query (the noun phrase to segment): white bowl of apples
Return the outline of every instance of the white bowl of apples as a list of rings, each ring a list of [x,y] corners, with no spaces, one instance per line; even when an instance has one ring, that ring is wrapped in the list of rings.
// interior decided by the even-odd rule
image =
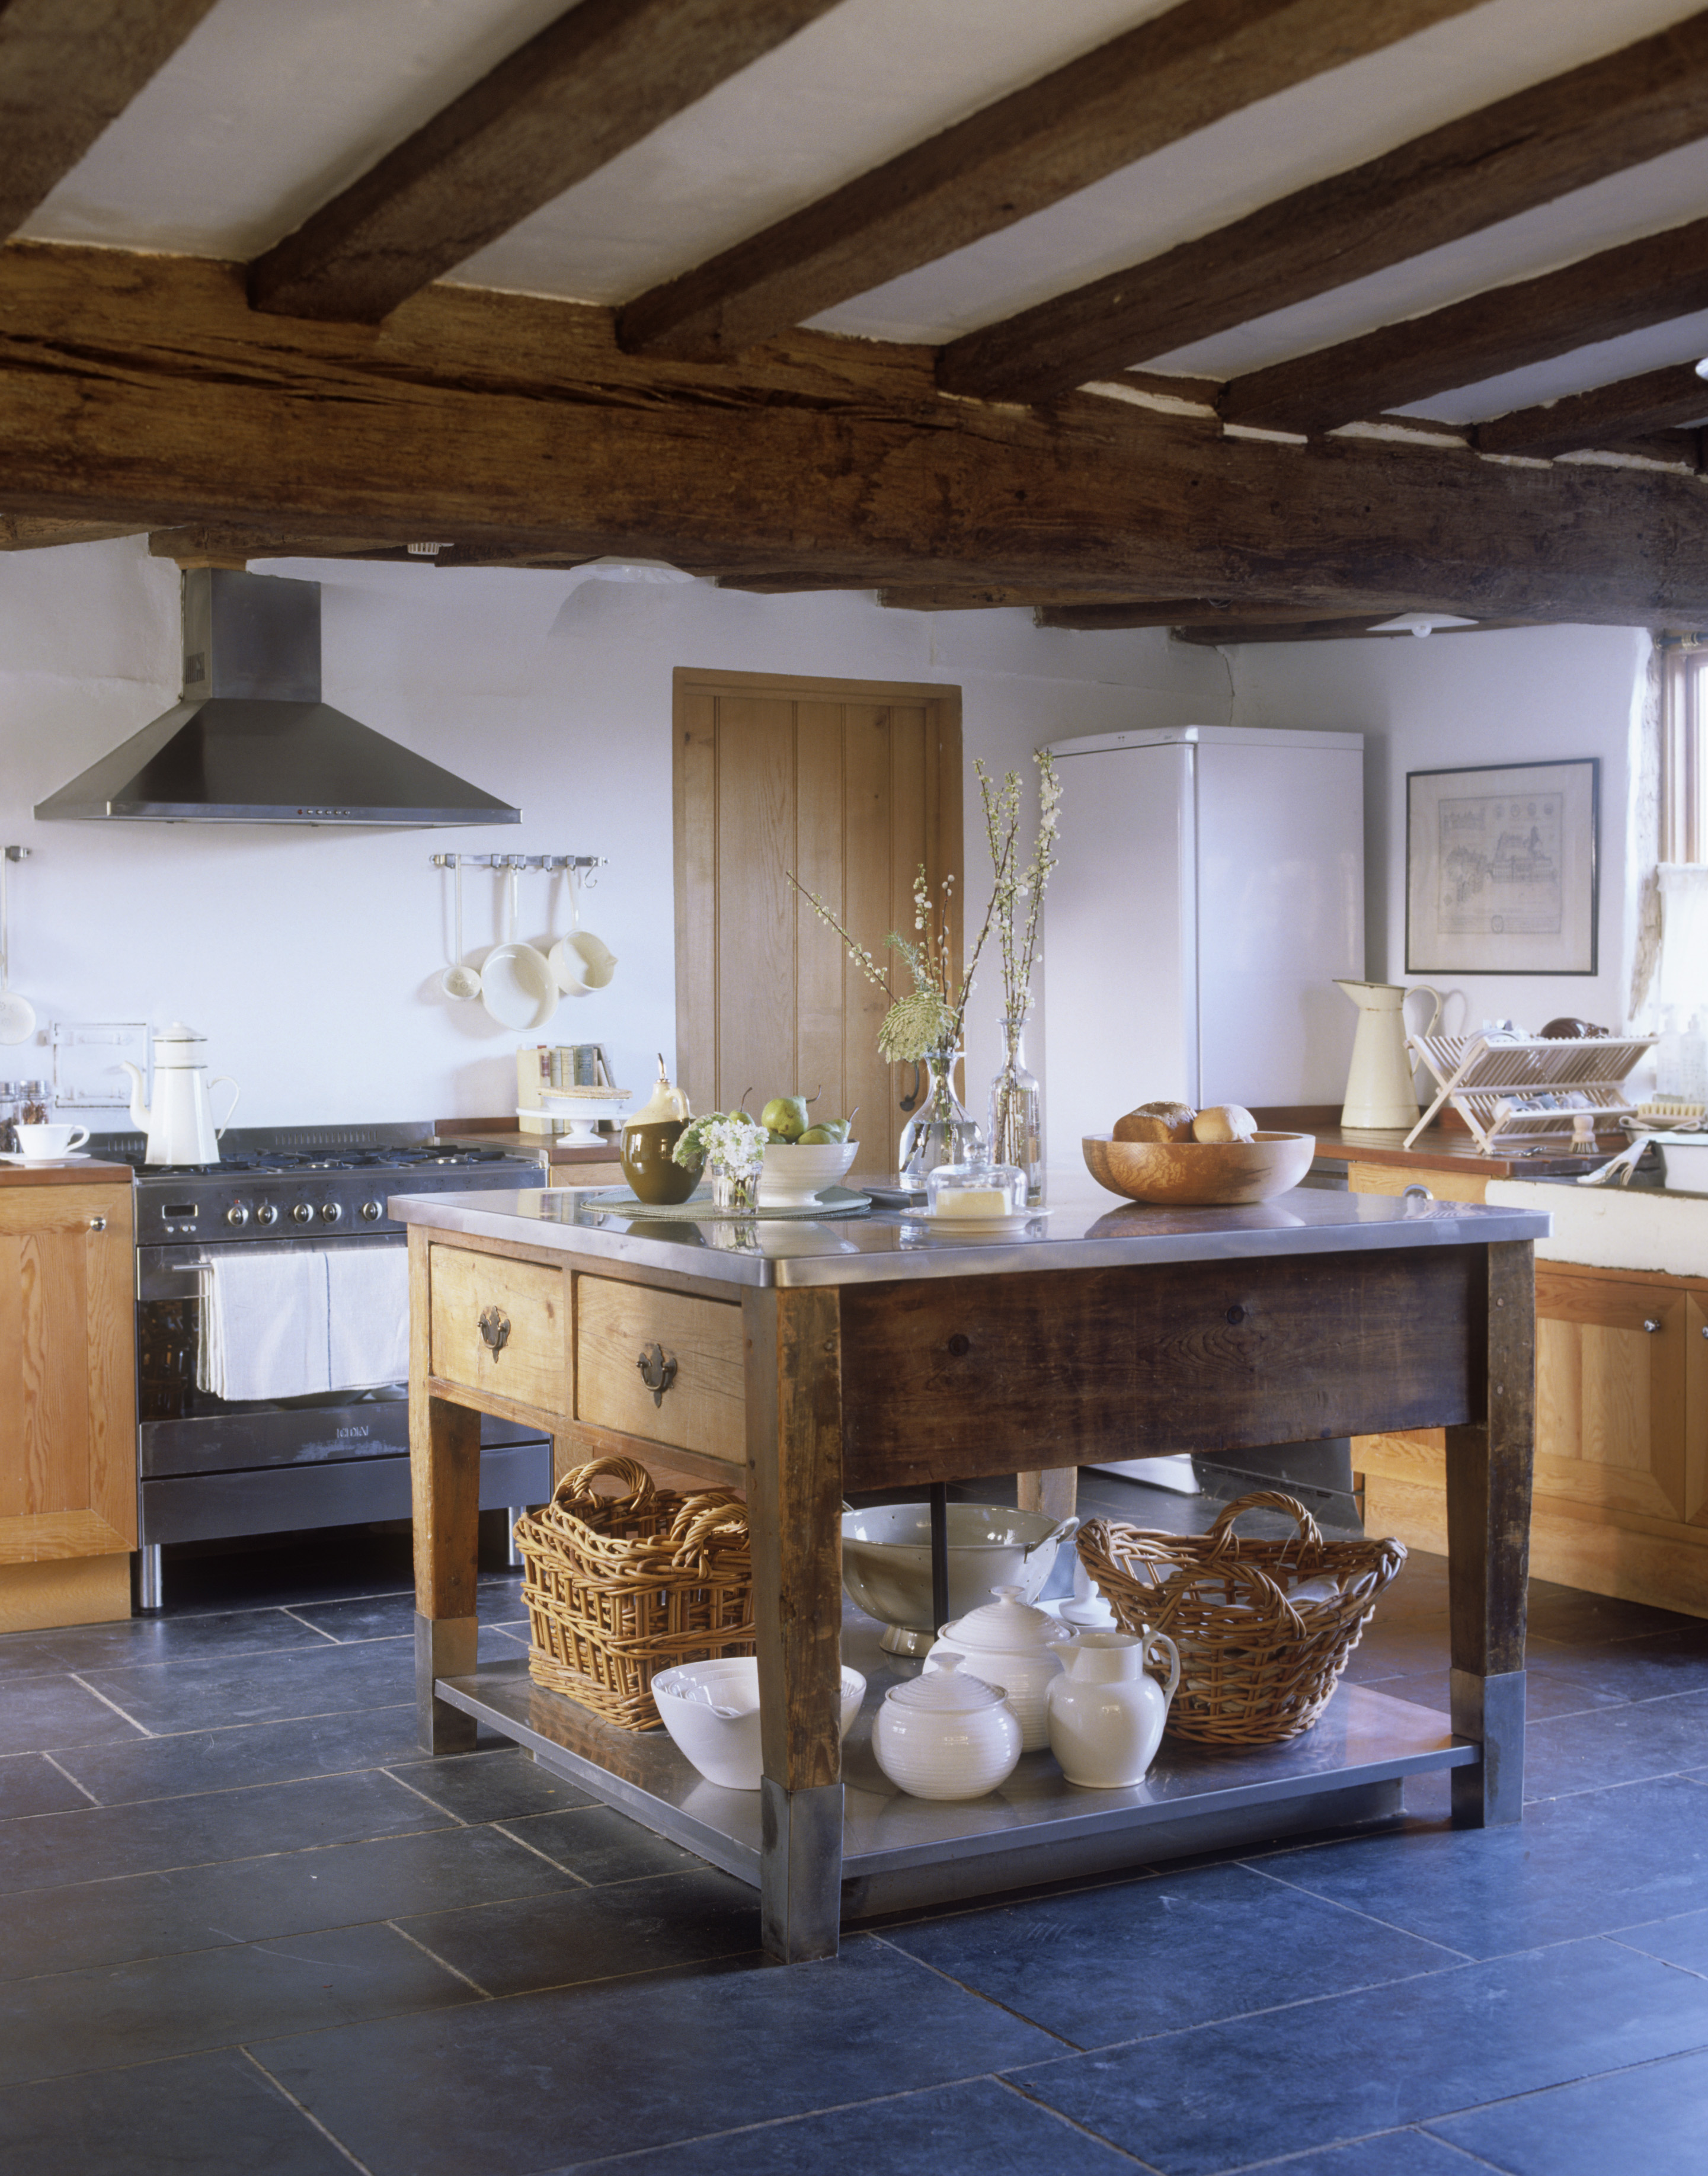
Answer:
[[[849,1139],[852,1118],[829,1118],[813,1123],[803,1098],[775,1097],[764,1106],[759,1118],[770,1136],[760,1174],[758,1197],[760,1208],[803,1208],[813,1205],[823,1191],[835,1183],[851,1167],[859,1144]]]

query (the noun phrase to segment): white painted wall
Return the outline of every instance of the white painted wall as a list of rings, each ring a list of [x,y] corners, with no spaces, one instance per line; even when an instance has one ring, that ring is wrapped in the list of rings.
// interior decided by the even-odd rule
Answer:
[[[1161,632],[1091,636],[1039,632],[1022,612],[922,616],[884,612],[864,595],[759,599],[709,588],[568,584],[558,574],[302,561],[270,569],[322,581],[326,699],[524,808],[521,826],[443,832],[35,822],[32,806],[173,702],[178,694],[177,571],[133,541],[0,556],[0,840],[33,850],[14,874],[13,979],[47,1023],[183,1018],[208,1035],[210,1070],[235,1075],[243,1091],[236,1123],[301,1123],[492,1113],[510,1106],[516,1042],[477,1005],[444,1000],[435,980],[448,955],[449,881],[428,864],[433,850],[604,853],[611,859],[584,913],[621,961],[608,990],[563,1004],[543,1036],[605,1042],[625,1083],[643,1084],[652,1050],[674,1054],[670,698],[675,666],[957,683],[964,689],[968,895],[989,880],[971,756],[1000,773],[1053,739],[1136,725],[1229,721],[1232,683],[1219,654],[1169,644]],[[978,1109],[999,1055],[995,967],[980,976],[968,1038],[971,1100]],[[537,875],[523,879],[523,933],[539,939],[563,927],[565,908]],[[476,872],[469,892],[471,949],[495,938],[494,880]],[[48,1074],[51,1052],[30,1046],[0,1049],[0,1076]]]
[[[1389,639],[1247,645],[1229,653],[1236,684],[1235,723],[1270,727],[1357,729],[1365,732],[1367,974],[1375,981],[1444,982],[1442,976],[1406,976],[1405,971],[1406,775],[1410,770],[1591,756],[1601,758],[1599,972],[1594,976],[1466,976],[1445,982],[1463,994],[1445,1016],[1447,1031],[1505,1016],[1534,1030],[1558,1015],[1575,1015],[1618,1028],[1628,1015],[1638,868],[1629,835],[1630,786],[1643,710],[1651,641],[1641,629],[1565,627]]]

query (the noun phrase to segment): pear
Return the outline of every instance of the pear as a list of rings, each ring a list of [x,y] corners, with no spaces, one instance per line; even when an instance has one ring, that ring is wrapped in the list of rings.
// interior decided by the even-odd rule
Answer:
[[[760,1123],[772,1134],[790,1143],[797,1142],[808,1126],[808,1118],[805,1101],[798,1096],[776,1096],[766,1103],[760,1115]]]
[[[823,1125],[814,1125],[802,1133],[797,1145],[805,1146],[818,1146],[835,1145],[837,1138],[830,1127]]]

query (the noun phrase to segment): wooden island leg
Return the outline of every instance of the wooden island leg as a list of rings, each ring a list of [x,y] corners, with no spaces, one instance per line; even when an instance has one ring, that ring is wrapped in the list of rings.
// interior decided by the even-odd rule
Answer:
[[[1452,1818],[1461,1826],[1506,1825],[1522,1820],[1525,1712],[1525,1622],[1535,1406],[1533,1247],[1528,1241],[1491,1244],[1488,1251],[1487,1420],[1446,1430],[1446,1459],[1452,1722],[1455,1732],[1482,1742],[1481,1763],[1452,1771]]]
[[[763,1753],[761,1903],[763,1944],[772,1956],[791,1962],[835,1955],[840,1933],[843,1803],[840,1748],[841,1420],[839,1297],[835,1290],[766,1288],[744,1295],[748,1506],[752,1534]]]
[[[432,1689],[437,1678],[471,1674],[476,1667],[476,1610],[481,1419],[478,1412],[428,1395],[429,1304],[427,1233],[418,1227],[411,1230],[411,1374],[409,1412],[416,1598],[416,1676],[419,1744],[429,1754],[472,1751],[478,1729],[475,1719],[437,1698]]]

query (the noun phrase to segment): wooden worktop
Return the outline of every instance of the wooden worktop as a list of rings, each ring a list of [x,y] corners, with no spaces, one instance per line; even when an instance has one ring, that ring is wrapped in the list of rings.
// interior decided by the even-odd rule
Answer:
[[[1592,1169],[1629,1144],[1624,1133],[1605,1137],[1597,1155],[1563,1153],[1550,1147],[1540,1155],[1529,1156],[1516,1152],[1482,1155],[1470,1133],[1431,1127],[1407,1149],[1405,1130],[1346,1129],[1336,1124],[1314,1127],[1317,1163],[1373,1164],[1441,1172],[1472,1173],[1484,1178],[1534,1178],[1579,1175]]]
[[[115,1183],[129,1184],[133,1174],[129,1165],[91,1161],[81,1162],[46,1162],[34,1166],[0,1163],[0,1187]]]

